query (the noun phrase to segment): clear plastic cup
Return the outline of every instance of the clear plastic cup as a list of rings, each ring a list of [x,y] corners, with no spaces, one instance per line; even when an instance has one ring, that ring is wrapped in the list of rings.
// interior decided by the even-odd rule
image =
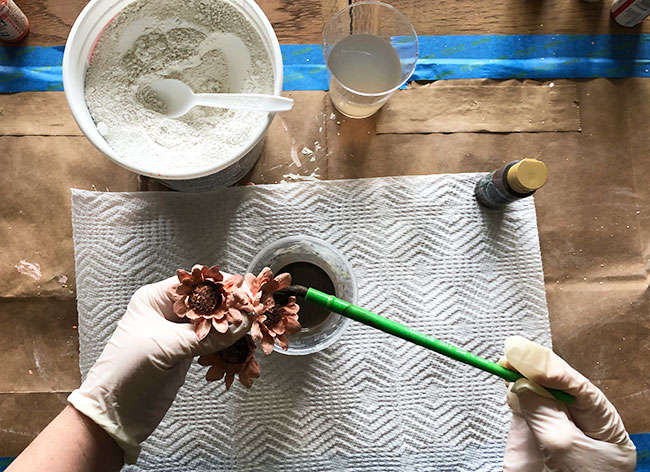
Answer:
[[[357,284],[350,264],[335,248],[328,243],[319,239],[307,236],[291,236],[279,240],[262,249],[255,257],[250,264],[247,271],[256,275],[265,267],[270,267],[274,273],[292,263],[299,262],[306,262],[316,265],[326,273],[332,282],[335,290],[334,295],[355,305],[357,298]],[[286,352],[276,345],[274,351],[290,355],[305,355],[320,351],[331,345],[341,336],[351,320],[331,312],[325,320],[312,328],[304,328],[298,333],[289,336],[289,347]]]
[[[323,51],[330,76],[330,97],[335,107],[343,114],[352,118],[364,118],[372,115],[388,100],[393,93],[407,81],[414,71],[418,55],[418,41],[416,33],[408,18],[390,5],[376,1],[362,1],[353,3],[335,14],[326,25],[323,32]]]

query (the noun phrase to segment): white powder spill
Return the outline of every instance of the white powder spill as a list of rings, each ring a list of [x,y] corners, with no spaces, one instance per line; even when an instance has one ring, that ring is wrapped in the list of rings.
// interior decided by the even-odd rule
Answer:
[[[295,137],[291,134],[285,121],[281,118],[280,118],[282,126],[286,133],[290,136],[291,142],[290,156],[291,156],[293,163],[299,168],[303,166],[299,158],[296,146],[296,142]]]
[[[22,274],[30,277],[37,281],[41,279],[42,276],[40,264],[31,262],[24,260],[20,260],[19,264],[14,266],[17,271]]]
[[[283,180],[280,181],[280,183],[287,183],[291,181],[320,181],[319,176],[321,175],[316,172],[320,169],[316,167],[311,174],[307,175],[303,175],[292,173],[288,173],[283,175]]]
[[[121,11],[105,30],[95,50],[86,77],[85,99],[99,131],[110,145],[128,164],[153,172],[174,172],[205,169],[229,158],[266,123],[267,113],[203,107],[196,107],[184,116],[172,119],[158,113],[165,108],[155,94],[146,86],[157,79],[172,78],[181,80],[198,93],[232,92],[273,93],[273,73],[269,55],[259,34],[237,7],[225,0],[187,0],[180,2],[169,0],[136,0]]]

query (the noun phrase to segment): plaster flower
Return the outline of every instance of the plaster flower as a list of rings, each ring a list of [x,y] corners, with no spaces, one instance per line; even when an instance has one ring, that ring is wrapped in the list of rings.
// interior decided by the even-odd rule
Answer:
[[[271,269],[266,266],[256,278],[253,274],[246,274],[246,281],[252,293],[256,316],[250,331],[253,339],[260,342],[264,354],[270,354],[276,341],[283,350],[288,350],[288,335],[299,332],[301,328],[298,318],[299,307],[294,296],[288,297],[286,303],[282,305],[276,303],[273,294],[277,291],[291,285],[291,274],[283,273],[274,278]]]
[[[259,378],[260,374],[260,367],[254,356],[256,345],[251,336],[247,334],[226,349],[210,354],[199,357],[199,364],[203,366],[210,366],[205,378],[209,381],[219,380],[225,377],[225,383],[227,391],[231,386],[236,374],[241,384],[247,388],[251,387],[255,378]]]
[[[254,308],[248,295],[243,287],[243,278],[240,274],[224,277],[217,266],[205,267],[196,267],[189,273],[181,269],[177,270],[177,274],[180,284],[172,288],[168,293],[173,302],[173,312],[180,317],[186,317],[193,324],[199,340],[205,339],[213,326],[219,333],[225,333],[228,329],[229,323],[237,325],[241,323],[243,318],[243,312],[253,312]]]

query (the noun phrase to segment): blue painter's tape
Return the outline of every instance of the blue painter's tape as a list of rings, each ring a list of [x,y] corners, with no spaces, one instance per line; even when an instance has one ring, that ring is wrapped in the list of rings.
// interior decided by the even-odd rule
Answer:
[[[412,80],[429,80],[475,78],[527,78],[540,79],[555,78],[634,77],[650,77],[650,34],[634,35],[456,35],[419,37],[420,55]],[[6,47],[0,47],[0,92],[62,90],[61,67],[63,47]],[[284,90],[328,90],[329,79],[320,45],[303,45],[281,45],[284,67]]]
[[[15,458],[11,457],[0,457],[0,472],[4,471],[11,463]]]
[[[63,89],[62,78],[62,62],[64,47],[59,45],[52,47],[0,47],[0,92],[46,91]]]
[[[636,472],[650,472],[650,433],[643,434],[632,434],[630,436],[637,449],[637,465]],[[0,457],[0,472],[6,469],[15,458],[10,457]]]
[[[637,451],[637,472],[650,472],[650,433],[646,433],[644,434],[634,434],[630,435],[630,436],[636,447]]]

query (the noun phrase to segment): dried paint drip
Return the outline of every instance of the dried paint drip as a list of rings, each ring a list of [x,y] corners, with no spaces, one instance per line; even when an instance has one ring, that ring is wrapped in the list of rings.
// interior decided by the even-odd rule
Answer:
[[[22,274],[30,277],[37,281],[42,278],[41,266],[37,263],[32,263],[25,260],[21,260],[18,264],[14,266],[17,271]]]

